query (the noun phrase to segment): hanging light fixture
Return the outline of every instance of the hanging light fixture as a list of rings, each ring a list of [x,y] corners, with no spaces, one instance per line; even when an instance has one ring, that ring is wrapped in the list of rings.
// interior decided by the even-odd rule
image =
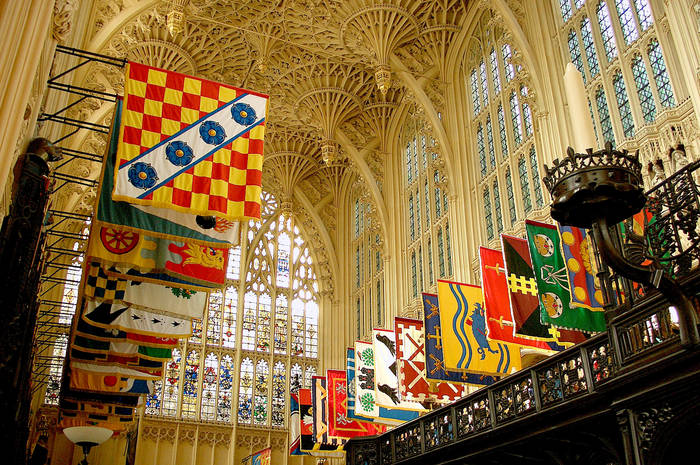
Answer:
[[[92,447],[103,443],[109,439],[112,435],[113,431],[107,428],[92,426],[79,426],[75,427],[64,428],[63,432],[69,440],[79,446],[81,446],[84,454],[84,458],[80,463],[80,465],[88,465],[87,457],[89,452]]]

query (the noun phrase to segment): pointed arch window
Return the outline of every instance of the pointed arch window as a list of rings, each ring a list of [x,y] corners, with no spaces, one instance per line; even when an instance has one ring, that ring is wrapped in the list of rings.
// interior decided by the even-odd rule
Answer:
[[[561,12],[562,19],[565,23],[566,22],[572,17],[572,10],[570,2],[570,0],[559,0]]]
[[[650,27],[652,26],[654,22],[652,12],[648,0],[633,0],[636,8],[640,26],[642,31],[646,31]]]
[[[275,308],[274,337],[274,353],[276,354],[285,355],[287,351],[287,331],[288,309],[288,297],[284,294],[281,293],[277,295]]]
[[[238,298],[238,289],[234,286],[228,286],[225,291],[223,315],[222,342],[222,346],[228,348],[235,348],[236,326],[236,318]]]
[[[431,239],[429,236],[428,238],[427,246],[428,262],[428,269],[429,281],[429,285],[432,285],[434,282],[433,260],[432,243]]]
[[[583,67],[583,61],[579,41],[575,31],[572,28],[569,33],[568,39],[568,43],[571,60],[577,69],[582,75],[585,83],[587,80],[586,74]]]
[[[632,61],[632,71],[644,119],[648,123],[653,122],[656,118],[656,107],[645,65],[641,56],[637,54]]]
[[[411,241],[415,240],[415,216],[413,196],[412,193],[409,197],[409,235]]]
[[[240,373],[239,394],[238,417],[238,423],[245,424],[250,424],[252,419],[253,399],[253,382],[254,370],[252,359],[245,357],[241,363]]]
[[[417,281],[417,271],[416,252],[412,250],[411,257],[411,268],[412,290],[412,296],[413,298],[417,297],[418,290]]]
[[[441,188],[437,186],[440,181],[440,177],[439,172],[435,169],[433,179],[434,177],[435,191],[435,210],[436,220],[440,218],[442,214],[441,211]]]
[[[506,129],[505,124],[505,119],[503,106],[499,104],[497,112],[498,122],[500,135],[501,145],[501,154],[504,159],[508,156],[508,146]]]
[[[649,59],[654,76],[655,81],[660,100],[662,107],[671,108],[675,106],[675,100],[670,80],[659,42],[655,37],[650,42],[647,49]]]
[[[522,143],[523,129],[520,111],[520,107],[517,95],[515,91],[512,91],[509,99],[510,103],[511,116],[513,128],[513,133],[514,141],[516,146]]]
[[[494,143],[493,130],[492,125],[491,116],[489,115],[486,120],[486,130],[488,146],[489,159],[490,169],[493,170],[496,165],[496,155]]]
[[[481,108],[479,94],[479,88],[477,70],[473,69],[470,75],[470,79],[472,98],[472,102],[474,115],[479,115]]]
[[[440,278],[445,278],[445,258],[443,240],[443,233],[441,228],[440,228],[437,235],[438,247],[438,256],[439,274]]]
[[[222,318],[223,294],[221,290],[216,290],[209,293],[208,304],[207,332],[206,339],[207,344],[215,345],[219,345],[221,340]]]
[[[452,276],[453,272],[451,252],[451,242],[449,228],[449,223],[445,223],[445,238],[446,246],[447,266],[448,276]]]
[[[164,416],[175,416],[177,411],[180,383],[181,353],[179,349],[173,349],[172,354],[172,359],[166,363],[166,369],[164,381],[163,395],[163,399],[162,403]]]
[[[480,81],[481,87],[481,91],[484,109],[488,106],[489,102],[488,87],[486,65],[484,61],[482,61],[479,66]]]
[[[285,418],[286,396],[286,368],[284,363],[279,361],[275,363],[273,372],[272,387],[272,401],[271,424],[274,427],[280,427],[284,426]]]
[[[413,178],[412,173],[412,155],[411,146],[410,142],[409,142],[406,147],[406,160],[407,180],[409,185],[411,183]]]
[[[510,221],[511,226],[514,225],[517,220],[516,208],[515,204],[514,193],[512,178],[510,167],[507,167],[505,174],[506,184],[508,204],[509,205]]]
[[[424,197],[425,209],[426,227],[429,228],[431,223],[430,209],[430,205],[429,184],[427,178],[424,184]],[[377,258],[377,271],[379,271],[379,261]]]
[[[515,77],[515,70],[514,66],[511,62],[512,56],[512,50],[510,44],[504,44],[502,47],[502,52],[504,67],[505,71],[506,81],[509,82]]]
[[[419,236],[421,233],[422,224],[421,219],[421,209],[420,198],[421,198],[419,189],[416,189],[415,198],[416,207],[415,208],[415,216],[416,232]]]
[[[158,379],[153,382],[153,387],[151,393],[147,394],[146,398],[145,413],[149,415],[157,415],[161,413],[161,400],[163,384],[162,380]]]

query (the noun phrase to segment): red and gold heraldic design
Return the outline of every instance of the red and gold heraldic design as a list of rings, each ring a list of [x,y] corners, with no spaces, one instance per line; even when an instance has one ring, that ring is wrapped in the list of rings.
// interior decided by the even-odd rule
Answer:
[[[465,386],[447,382],[428,381],[426,375],[424,321],[398,317],[400,318],[395,318],[396,348],[398,374],[400,395],[402,399],[419,402],[429,399],[439,402],[447,403],[460,398],[465,394]]]
[[[386,431],[387,426],[369,422],[363,422],[356,419],[349,419],[347,415],[347,374],[345,370],[327,370],[328,410],[328,433],[330,437],[348,438],[381,434]]]

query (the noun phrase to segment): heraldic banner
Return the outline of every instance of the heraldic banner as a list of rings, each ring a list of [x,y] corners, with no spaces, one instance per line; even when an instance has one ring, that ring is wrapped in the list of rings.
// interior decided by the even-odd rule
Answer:
[[[488,374],[507,374],[520,369],[521,363],[519,346],[508,343],[490,340],[487,333],[485,313],[483,307],[483,296],[481,288],[474,285],[438,280],[438,295],[440,307],[440,320],[443,333],[445,364],[450,368]]]
[[[126,69],[123,124],[120,133],[113,198],[131,203],[171,209],[201,215],[216,215],[230,220],[259,219],[262,175],[264,129],[268,96],[250,91],[145,65],[129,62]]]

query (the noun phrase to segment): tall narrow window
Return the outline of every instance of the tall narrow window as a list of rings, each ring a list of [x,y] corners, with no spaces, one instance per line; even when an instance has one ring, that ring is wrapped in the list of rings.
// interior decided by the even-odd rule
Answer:
[[[441,188],[437,186],[440,181],[440,176],[438,171],[436,170],[434,173],[435,193],[434,191],[435,199],[435,215],[437,221],[441,216]]]
[[[362,336],[361,312],[361,303],[359,298],[357,298],[356,301],[356,327],[357,339],[360,339]]]
[[[244,310],[242,328],[242,350],[255,350],[256,325],[256,310],[257,298],[254,292],[246,292],[244,299]]]
[[[220,368],[219,385],[217,407],[217,421],[230,422],[231,418],[233,381],[233,358],[229,355],[224,355],[221,359]]]
[[[316,358],[318,354],[318,305],[315,301],[306,302],[306,356],[309,357]]]
[[[406,159],[407,179],[409,185],[412,181],[412,154],[410,141],[407,145],[406,150]]]
[[[473,69],[470,75],[470,79],[472,98],[474,116],[475,115],[479,114],[481,108],[480,104],[478,79],[477,70]]]
[[[507,167],[505,175],[507,194],[509,208],[510,218],[510,222],[511,226],[514,225],[517,219],[516,209],[514,197],[514,192],[511,172],[509,167],[508,169]]]
[[[489,101],[488,88],[486,65],[484,61],[482,61],[479,67],[480,73],[480,80],[482,97],[484,108],[488,106]]]
[[[147,394],[146,399],[145,414],[150,415],[159,415],[161,412],[160,408],[161,408],[162,391],[163,387],[163,381],[159,379],[153,382],[153,388],[151,393]]]
[[[650,42],[647,50],[657,89],[662,107],[670,108],[675,106],[675,100],[670,80],[662,53],[660,45],[657,39],[652,39]]]
[[[445,278],[445,258],[443,240],[443,234],[442,229],[439,229],[437,234],[438,250],[438,256],[439,274],[440,278]]]
[[[430,227],[431,221],[430,209],[430,205],[429,184],[427,178],[424,184],[424,197],[425,209],[426,227]],[[379,266],[379,262],[377,259],[377,266]]]
[[[411,257],[411,267],[412,289],[412,297],[417,297],[418,290],[417,279],[417,273],[416,252],[412,250]]]
[[[526,163],[524,156],[519,159],[518,164],[518,171],[520,182],[521,192],[521,196],[523,200],[523,207],[526,214],[532,210],[532,204],[529,184],[529,180]]]
[[[218,345],[220,344],[222,320],[221,322],[223,299],[223,294],[221,290],[215,290],[209,294],[208,305],[207,339],[207,344]]]
[[[497,232],[500,234],[503,230],[503,218],[501,205],[500,198],[500,193],[497,179],[495,180],[493,182],[493,195],[496,218]]]
[[[639,35],[632,12],[629,0],[615,0],[615,3],[623,34],[625,42],[628,45],[636,41]]]
[[[581,35],[587,60],[589,71],[592,77],[595,77],[599,72],[599,65],[596,53],[590,21],[588,17],[584,17],[581,23]]]
[[[569,32],[568,41],[569,49],[572,63],[574,64],[577,69],[582,75],[585,83],[587,81],[586,74],[583,67],[583,63],[580,46],[576,33],[573,29]]]
[[[514,66],[511,62],[512,56],[512,50],[509,44],[504,44],[502,47],[502,52],[504,67],[505,71],[506,81],[509,82],[515,77],[515,70]]]
[[[491,67],[492,83],[493,83],[495,95],[499,94],[501,90],[501,86],[497,54],[496,50],[493,47],[489,55]]]
[[[230,286],[226,288],[224,301],[222,339],[222,346],[229,348],[235,348],[236,326],[236,316],[238,296],[238,292],[236,286]]]
[[[416,232],[419,236],[421,233],[421,228],[422,226],[421,217],[420,192],[417,188],[415,196],[416,207],[415,210],[415,216]]]
[[[216,393],[217,387],[219,365],[217,356],[213,353],[208,353],[204,362],[204,370],[202,376],[202,391],[200,413],[200,419],[207,421],[211,421],[216,419],[216,413],[217,397]]]
[[[172,354],[172,358],[166,365],[166,370],[164,382],[163,397],[163,416],[174,416],[177,414],[177,410],[179,391],[181,360],[181,352],[177,349],[173,349]]]
[[[572,10],[570,2],[570,0],[559,0],[560,4],[562,18],[564,22],[566,22],[571,18],[572,14]]]
[[[259,295],[258,310],[257,335],[256,350],[263,352],[269,352],[271,331],[270,325],[271,315],[271,300],[270,296],[266,294]]]
[[[488,170],[485,149],[484,135],[483,128],[480,123],[477,130],[477,146],[479,155],[479,159],[481,170],[481,175],[484,176],[486,175]]]
[[[409,231],[410,239],[411,241],[415,240],[415,226],[414,217],[415,213],[414,210],[414,206],[413,195],[409,195]]]
[[[605,1],[602,1],[598,3],[596,11],[603,41],[603,44],[608,62],[611,62],[618,54],[613,28],[608,8]]]
[[[227,274],[226,278],[230,280],[235,280],[239,279],[240,271],[240,263],[241,247],[237,246],[229,249],[229,258],[227,270]]]
[[[499,105],[497,111],[499,130],[500,134],[501,146],[501,154],[504,159],[508,156],[508,147],[506,130],[504,113],[502,105]]]
[[[196,350],[192,350],[187,354],[184,376],[182,395],[182,411],[181,413],[183,418],[195,418],[198,389],[197,390],[199,369],[199,352]]]
[[[202,332],[203,326],[202,319],[192,318],[192,334],[189,339],[188,339],[190,343],[201,343],[202,339]]]
[[[633,0],[637,11],[637,14],[642,31],[646,31],[650,27],[653,25],[653,18],[650,6],[648,0]]]
[[[649,123],[654,121],[656,117],[656,107],[650,85],[645,65],[641,56],[639,54],[633,58],[632,65],[632,70],[634,79],[637,89],[643,116],[646,122]]]
[[[303,376],[301,364],[295,363],[292,367],[290,371],[290,392],[298,392],[303,386]]]
[[[490,193],[488,187],[484,187],[483,194],[483,198],[485,221],[486,227],[487,239],[490,240],[494,238],[493,219],[492,214]]]
[[[449,228],[449,223],[446,223],[445,228],[446,255],[447,257],[447,266],[448,276],[452,276],[453,272],[452,264],[451,249],[451,244]]]
[[[512,91],[509,99],[510,103],[511,116],[512,120],[514,141],[516,146],[522,143],[522,139],[523,131],[522,123],[520,111],[520,107],[517,95],[514,90]]]
[[[275,311],[274,334],[274,354],[286,354],[287,348],[287,332],[288,304],[287,297],[285,294],[279,293],[276,300]]]
[[[631,109],[622,73],[618,69],[613,78],[613,85],[615,90],[616,98],[621,119],[623,130],[625,137],[629,138],[634,136],[635,130]]]
[[[615,143],[613,131],[609,112],[605,93],[602,87],[599,87],[596,92],[596,102],[604,141],[607,142]]]
[[[259,360],[256,365],[255,370],[254,397],[253,420],[256,425],[263,425],[267,423],[268,411],[268,382],[269,370],[267,361],[263,360]]]
[[[417,257],[418,255],[418,269],[419,273],[418,282],[418,289],[421,293],[422,292],[424,284],[423,264],[422,247],[423,246],[419,245],[418,250]]]
[[[489,156],[489,162],[491,170],[495,169],[496,163],[496,155],[494,143],[493,130],[492,125],[491,116],[489,115],[486,120],[486,127],[487,137]]]
[[[532,178],[534,190],[535,198],[535,204],[538,209],[543,207],[544,205],[543,195],[539,175],[537,156],[534,144],[530,147],[530,167]]]
[[[272,427],[280,427],[284,426],[286,401],[286,368],[284,363],[278,361],[274,366],[272,384],[272,400],[271,423]]]
[[[432,246],[432,242],[430,237],[428,237],[427,247],[428,261],[429,286],[430,284],[431,286],[434,282],[433,258]]]
[[[250,424],[252,419],[253,405],[253,363],[251,359],[246,357],[241,363],[240,374],[239,399],[238,412],[238,423],[246,424]]]

